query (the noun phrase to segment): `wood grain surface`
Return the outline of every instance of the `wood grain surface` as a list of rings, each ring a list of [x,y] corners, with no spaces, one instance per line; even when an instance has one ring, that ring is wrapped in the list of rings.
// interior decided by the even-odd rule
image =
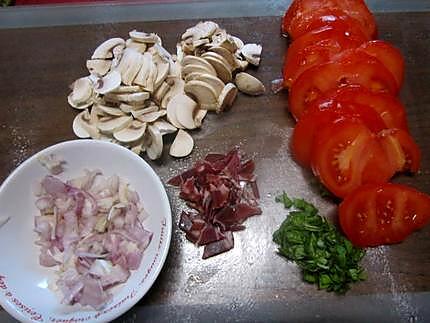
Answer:
[[[369,249],[363,263],[368,272],[368,280],[353,286],[346,296],[340,297],[317,289],[302,282],[297,267],[278,256],[271,235],[286,215],[282,207],[274,203],[274,196],[284,190],[292,196],[309,199],[335,221],[337,208],[332,201],[321,198],[312,182],[312,175],[293,161],[288,146],[294,121],[287,111],[287,93],[274,94],[267,90],[266,95],[255,98],[240,94],[231,110],[221,115],[208,115],[202,129],[192,133],[197,146],[191,156],[181,160],[174,159],[165,152],[160,161],[150,163],[164,182],[185,169],[208,152],[224,152],[237,145],[256,161],[263,214],[246,221],[247,229],[235,235],[235,248],[228,253],[206,260],[201,260],[202,248],[197,248],[186,240],[177,225],[179,213],[183,206],[174,189],[166,187],[171,203],[174,226],[170,251],[164,267],[158,279],[147,295],[141,300],[131,316],[124,316],[123,321],[141,321],[145,319],[145,309],[166,318],[162,313],[176,320],[193,320],[193,313],[171,312],[178,307],[203,305],[219,312],[218,320],[231,320],[235,317],[224,317],[223,313],[240,310],[251,313],[267,303],[278,305],[277,311],[287,313],[292,310],[291,303],[302,315],[323,315],[328,312],[323,307],[310,313],[304,302],[325,301],[336,306],[349,299],[363,299],[373,305],[387,311],[388,318],[401,319],[419,316],[424,309],[417,306],[411,294],[430,291],[430,226],[414,234],[401,244]],[[75,138],[71,127],[72,121],[77,112],[67,105],[68,85],[86,73],[85,62],[97,45],[109,37],[127,37],[127,31],[134,29],[157,32],[162,38],[167,49],[173,52],[180,33],[196,22],[188,21],[134,23],[4,30],[0,31],[1,48],[0,53],[0,183],[23,161],[36,152],[52,144]],[[401,49],[406,59],[406,76],[401,97],[406,106],[410,130],[423,152],[421,172],[414,177],[398,176],[393,181],[411,185],[430,194],[430,64],[430,13],[387,13],[376,15],[381,38],[389,41]],[[245,41],[263,43],[263,57],[261,67],[249,70],[270,89],[271,81],[281,76],[282,57],[287,47],[286,41],[279,33],[280,17],[216,19],[222,26]],[[378,295],[388,295],[388,303],[384,303]]]

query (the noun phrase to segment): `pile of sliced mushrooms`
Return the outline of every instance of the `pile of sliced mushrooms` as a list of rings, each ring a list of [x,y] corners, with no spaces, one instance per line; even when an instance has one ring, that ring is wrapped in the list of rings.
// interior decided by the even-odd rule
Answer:
[[[221,112],[231,107],[237,95],[238,90],[249,95],[259,95],[265,92],[264,86],[258,79],[247,73],[243,72],[250,64],[259,66],[262,47],[256,44],[245,44],[238,38],[228,34],[213,21],[202,22],[186,30],[177,46],[177,54],[173,55],[163,48],[161,39],[157,34],[134,31],[129,32],[129,39],[111,38],[99,45],[86,63],[90,75],[77,80],[71,85],[72,91],[68,97],[68,102],[73,108],[82,110],[73,120],[73,131],[78,137],[106,140],[120,144],[139,154],[146,152],[148,157],[153,160],[160,158],[163,150],[163,135],[177,132],[168,154],[175,157],[184,157],[190,154],[194,145],[193,139],[187,131],[200,127],[208,111]]]

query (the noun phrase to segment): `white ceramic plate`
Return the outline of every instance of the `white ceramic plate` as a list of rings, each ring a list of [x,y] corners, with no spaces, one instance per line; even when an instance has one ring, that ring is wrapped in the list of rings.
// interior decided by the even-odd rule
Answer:
[[[93,140],[75,140],[58,144],[47,148],[31,157],[19,166],[4,182],[0,188],[0,215],[12,217],[0,230],[0,304],[18,320],[26,322],[63,322],[68,321],[89,322],[110,321],[127,311],[147,292],[156,279],[163,265],[167,255],[171,237],[171,210],[165,190],[159,178],[148,164],[141,158],[125,148],[111,143]],[[139,269],[133,272],[127,282],[113,289],[113,300],[99,311],[78,305],[70,306],[61,304],[61,299],[47,287],[48,281],[52,281],[55,276],[54,269],[40,266],[38,262],[39,248],[34,243],[37,238],[34,228],[34,216],[38,214],[33,191],[34,183],[49,173],[38,161],[39,156],[53,153],[67,161],[65,172],[58,176],[64,180],[82,175],[84,169],[100,169],[105,176],[116,174],[130,183],[132,189],[137,191],[149,216],[144,223],[144,227],[153,232],[153,238],[145,252]]]

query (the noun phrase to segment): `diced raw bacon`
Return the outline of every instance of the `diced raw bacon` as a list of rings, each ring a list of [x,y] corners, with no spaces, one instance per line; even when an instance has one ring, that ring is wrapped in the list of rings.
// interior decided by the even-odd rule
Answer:
[[[256,166],[252,160],[242,161],[242,155],[237,147],[225,155],[219,154],[209,154],[202,160],[196,162],[191,169],[170,179],[168,183],[175,186],[180,186],[181,190],[179,196],[186,201],[187,206],[194,209],[196,213],[182,212],[179,223],[180,229],[185,232],[188,240],[199,245],[206,245],[203,259],[231,249],[233,245],[232,231],[239,231],[245,228],[242,224],[248,217],[262,213],[257,201],[259,195],[254,172]],[[223,237],[228,232],[228,237]]]
[[[77,303],[98,309],[102,308],[111,297],[109,289],[127,280],[131,270],[135,270],[140,266],[145,250],[151,242],[153,233],[144,228],[141,221],[143,209],[140,204],[140,199],[137,193],[129,189],[127,183],[115,175],[109,178],[102,178],[101,171],[87,171],[84,176],[70,180],[66,183],[51,175],[46,176],[41,182],[41,193],[35,202],[40,214],[34,218],[34,229],[40,237],[35,243],[40,246],[39,263],[46,267],[61,265],[57,284],[63,295],[63,303],[71,305]],[[194,190],[194,185],[188,185],[189,189]]]
[[[210,243],[210,244],[205,245],[203,254],[202,258],[205,259],[219,254],[230,250],[234,247],[234,240],[233,235],[231,231],[228,231],[224,233],[225,237],[224,239]]]

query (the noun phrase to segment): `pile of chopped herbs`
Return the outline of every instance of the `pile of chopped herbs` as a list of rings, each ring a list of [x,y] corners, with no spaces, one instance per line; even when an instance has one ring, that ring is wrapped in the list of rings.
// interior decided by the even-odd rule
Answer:
[[[285,192],[276,198],[276,202],[282,203],[286,209],[293,208],[278,230],[273,233],[273,241],[279,245],[279,254],[298,264],[302,271],[304,281],[315,284],[321,289],[343,294],[350,288],[350,284],[366,279],[366,274],[359,263],[365,254],[364,250],[353,246],[351,242],[338,231],[335,226],[327,222],[325,218],[319,215],[315,206],[302,199],[290,199]]]

